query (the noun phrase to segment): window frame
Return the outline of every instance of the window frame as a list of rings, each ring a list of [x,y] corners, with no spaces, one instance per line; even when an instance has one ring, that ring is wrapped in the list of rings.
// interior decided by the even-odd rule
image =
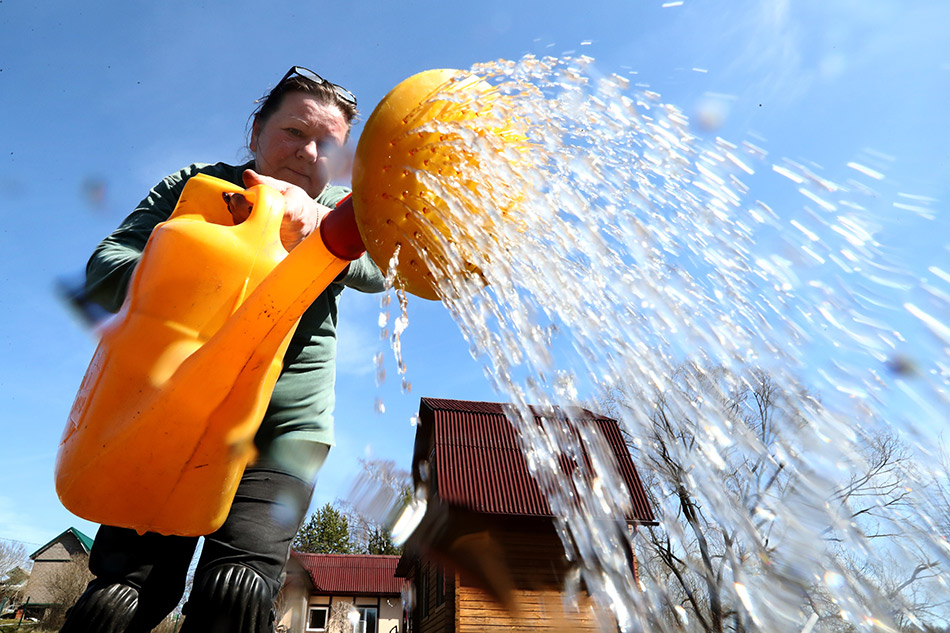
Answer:
[[[444,568],[440,565],[437,565],[435,583],[436,585],[435,606],[438,607],[445,603],[446,599],[445,577]]]
[[[369,627],[365,627],[365,633],[378,633],[379,623],[379,612],[380,610],[378,605],[355,605],[355,607],[360,614],[360,622],[366,622],[366,611],[371,610],[375,612],[375,626],[373,630],[370,630]]]
[[[329,623],[329,615],[330,607],[325,605],[308,605],[307,617],[305,627],[305,631],[312,632],[325,632]],[[324,613],[324,624],[322,628],[310,628],[311,620],[311,613],[316,610],[322,610]]]
[[[420,595],[418,598],[419,599],[421,618],[424,619],[428,617],[430,612],[428,597],[430,585],[430,580],[429,575],[430,567],[428,563],[426,563],[421,570],[419,591]]]

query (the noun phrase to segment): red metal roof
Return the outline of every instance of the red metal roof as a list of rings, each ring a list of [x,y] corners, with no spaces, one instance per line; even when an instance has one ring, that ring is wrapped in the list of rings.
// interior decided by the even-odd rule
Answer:
[[[501,403],[473,402],[422,397],[415,460],[425,459],[430,448],[434,451],[435,488],[444,503],[483,513],[519,516],[554,516],[538,484],[529,472],[527,463],[519,445],[515,429],[504,413],[507,406]],[[626,518],[633,521],[650,523],[655,521],[644,488],[625,444],[617,421],[597,415],[584,409],[573,409],[569,412],[560,409],[555,413],[573,427],[590,424],[597,430],[612,452],[621,476],[631,497],[632,512]],[[574,465],[562,458],[560,468],[569,473]],[[532,409],[537,419],[543,414],[537,409]],[[589,465],[589,455],[584,451],[583,460]]]
[[[318,554],[294,552],[290,555],[299,562],[308,573],[317,592],[331,594],[364,595],[399,595],[403,580],[394,576],[400,556],[370,555]]]

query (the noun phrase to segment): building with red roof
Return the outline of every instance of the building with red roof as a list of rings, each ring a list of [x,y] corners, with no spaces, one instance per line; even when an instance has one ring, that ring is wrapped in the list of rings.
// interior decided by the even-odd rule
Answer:
[[[316,633],[331,630],[335,613],[354,608],[360,620],[356,630],[363,633],[471,633],[545,630],[601,631],[602,618],[582,592],[574,611],[565,612],[563,589],[571,568],[553,522],[555,515],[536,480],[531,476],[506,404],[421,398],[412,465],[414,485],[426,491],[426,511],[406,544],[403,556],[291,554],[278,622],[294,633]],[[627,514],[607,521],[617,526],[615,541],[636,574],[636,564],[628,533],[639,524],[655,524],[648,499],[617,422],[584,409],[534,409],[529,412],[536,420],[556,420],[564,431],[583,439],[577,456],[560,459],[558,481],[572,481],[591,469],[591,445],[598,445],[597,457],[613,461]]]
[[[537,481],[531,476],[506,404],[421,398],[412,469],[415,485],[428,491],[425,515],[409,540],[396,572],[410,582],[412,599],[404,629],[416,633],[454,633],[541,630],[600,631],[602,623],[590,600],[582,594],[574,611],[565,612],[563,589],[571,567],[553,521],[555,516]],[[574,458],[559,457],[557,481],[568,482],[591,468],[591,445],[599,446],[598,457],[612,459],[624,491],[626,515],[608,520],[617,527],[614,539],[636,574],[636,563],[628,533],[637,525],[656,523],[648,499],[617,422],[584,409],[531,409],[528,418],[555,420],[565,433],[573,434],[582,448]]]
[[[328,631],[334,614],[350,612],[357,623],[356,629],[362,633],[399,633],[402,610],[401,591],[404,581],[394,575],[399,556],[370,555],[318,554],[292,552],[287,569],[287,578],[278,607],[278,624],[283,625],[287,631],[314,633]]]

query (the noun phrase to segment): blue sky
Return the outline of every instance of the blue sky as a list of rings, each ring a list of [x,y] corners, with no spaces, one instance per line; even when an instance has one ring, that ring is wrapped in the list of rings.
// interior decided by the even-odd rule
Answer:
[[[724,120],[715,133],[732,139],[762,138],[772,160],[785,157],[845,175],[848,161],[874,161],[887,175],[880,185],[881,197],[926,206],[928,218],[889,204],[880,219],[889,258],[918,281],[932,265],[948,269],[946,201],[950,172],[950,45],[950,5],[941,0],[900,3],[878,0],[736,0],[728,2],[644,0],[450,3],[442,1],[364,2],[84,2],[3,0],[0,7],[0,251],[3,288],[0,335],[0,403],[4,472],[0,489],[0,537],[39,546],[71,525],[91,535],[96,527],[64,510],[56,498],[52,477],[56,447],[74,395],[95,346],[95,338],[64,309],[52,290],[55,278],[79,275],[91,250],[162,177],[192,162],[242,161],[246,125],[254,101],[293,64],[308,66],[357,94],[364,117],[391,87],[415,72],[438,67],[468,68],[475,63],[527,55],[589,54],[599,72],[630,76],[695,118],[715,103]],[[377,326],[381,297],[347,294],[341,312],[336,447],[322,473],[315,504],[343,495],[361,457],[391,458],[408,468],[414,431],[411,424],[420,396],[500,400],[442,305],[411,298],[403,350],[412,393],[402,394],[389,348]],[[946,358],[946,344],[922,331],[917,344]],[[373,355],[386,353],[388,380],[377,386]],[[947,321],[947,303],[932,303],[931,314]],[[782,215],[784,202],[760,196]]]

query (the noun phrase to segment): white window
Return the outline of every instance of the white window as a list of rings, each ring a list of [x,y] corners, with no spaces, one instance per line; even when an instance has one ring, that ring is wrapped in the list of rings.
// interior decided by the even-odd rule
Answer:
[[[306,631],[326,631],[328,619],[328,612],[329,608],[324,606],[319,606],[315,607],[310,607],[308,613]]]
[[[378,615],[377,608],[373,607],[356,607],[360,615],[360,630],[366,633],[377,633],[377,625]]]

